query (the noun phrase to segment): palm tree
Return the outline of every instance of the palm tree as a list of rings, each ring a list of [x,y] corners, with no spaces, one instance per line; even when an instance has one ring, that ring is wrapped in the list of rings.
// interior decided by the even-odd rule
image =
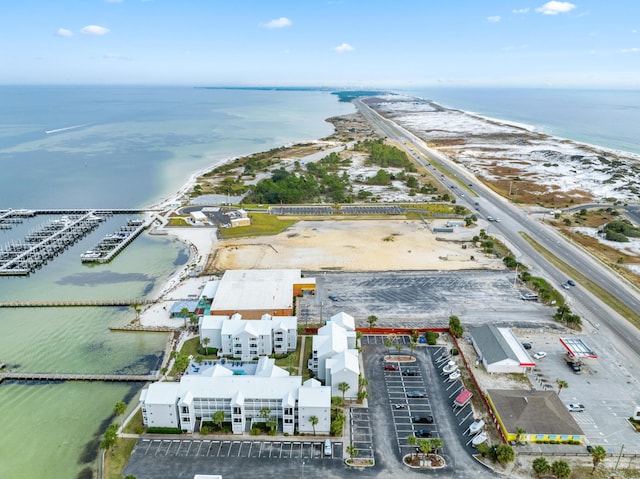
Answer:
[[[357,448],[352,444],[348,445],[350,446],[347,446],[346,450],[352,460],[355,456],[357,456],[359,452]]]
[[[551,467],[546,458],[542,457],[538,457],[533,461],[532,466],[532,467],[534,471],[537,475],[547,474],[550,470]]]
[[[567,462],[559,460],[554,462],[551,466],[551,472],[559,479],[567,479],[571,474],[571,469]]]
[[[403,348],[403,346],[401,343],[397,343],[395,346],[395,349],[399,355]]]
[[[278,425],[278,420],[276,416],[270,416],[267,420],[266,424],[267,424],[268,429],[270,430],[270,434],[275,435]]]
[[[222,425],[224,421],[225,417],[225,412],[222,410],[218,410],[212,415],[212,419],[214,423],[216,423],[219,429],[222,430]]]
[[[419,442],[419,448],[421,452],[425,455],[426,455],[432,452],[433,446],[432,448],[432,443],[430,439],[421,439]]]
[[[127,407],[125,403],[121,401],[117,401],[115,405],[114,410],[115,416],[119,416],[123,415],[126,411]]]
[[[202,342],[205,347],[205,355],[208,355],[208,345],[210,344],[211,340],[209,337],[204,337],[202,341]]]
[[[522,427],[517,427],[516,432],[516,441],[521,444],[523,435],[527,433],[526,432]]]
[[[371,316],[368,316],[367,321],[369,324],[369,328],[370,330],[375,326],[378,319],[377,316],[373,315],[369,315]]]
[[[607,454],[605,449],[601,446],[595,446],[591,451],[593,466],[592,472],[591,474],[593,475],[597,466],[601,462],[605,459]]]
[[[416,342],[412,340],[409,344],[409,348],[411,352],[412,357],[414,357],[413,353],[414,353],[417,347],[417,343]]]
[[[188,309],[188,308],[185,307],[180,310],[180,316],[183,318],[184,322],[184,327],[186,330],[186,320],[190,313]]]
[[[384,342],[384,345],[387,349],[387,355],[391,354],[390,353],[390,347],[391,347],[393,343],[391,339],[390,338],[386,338]]]
[[[350,388],[350,387],[349,383],[345,382],[342,382],[338,384],[338,389],[341,393],[342,391],[342,396],[343,402],[345,399],[345,394]]]
[[[100,448],[109,451],[110,449],[113,454],[113,447],[116,443],[118,438],[117,429],[118,431],[118,425],[114,423],[109,426],[105,432],[102,440],[100,444]]]
[[[437,437],[432,439],[431,440],[431,446],[433,449],[434,454],[438,455],[438,451],[442,446],[443,448],[443,440]]]
[[[199,320],[198,316],[192,313],[190,313],[189,316],[189,318],[191,326],[192,329],[196,330]]]
[[[310,424],[312,425],[314,437],[316,434],[315,427],[318,423],[319,421],[318,417],[314,415],[315,416],[310,416],[309,419]]]
[[[413,448],[412,455],[413,456],[415,451],[415,447],[417,444],[417,439],[415,435],[411,435],[407,436],[407,444]]]
[[[568,388],[568,384],[565,380],[557,379],[556,382],[557,388],[558,386],[558,390],[557,394],[559,395],[560,393],[563,388]]]

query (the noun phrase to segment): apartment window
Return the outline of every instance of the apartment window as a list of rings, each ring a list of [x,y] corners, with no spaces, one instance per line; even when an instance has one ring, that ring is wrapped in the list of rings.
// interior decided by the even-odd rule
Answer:
[[[188,414],[189,412],[189,411],[188,407],[183,406],[182,409],[182,413],[184,413]]]
[[[183,417],[182,420],[183,423],[187,423],[190,422],[190,418],[188,417]]]
[[[284,420],[284,423],[287,424],[291,424],[293,423],[293,419],[288,418]]]
[[[293,408],[285,408],[284,410],[284,414],[287,415],[292,415],[293,413]]]
[[[242,422],[242,418],[234,418],[233,421],[235,423],[240,423]]]
[[[237,407],[234,407],[233,410],[233,414],[241,414],[241,408]]]

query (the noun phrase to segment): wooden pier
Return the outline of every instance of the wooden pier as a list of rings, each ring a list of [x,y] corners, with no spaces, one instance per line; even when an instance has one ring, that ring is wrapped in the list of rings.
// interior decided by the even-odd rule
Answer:
[[[86,252],[81,255],[81,261],[84,263],[108,263],[135,239],[139,236],[142,231],[149,227],[154,220],[154,217],[145,221],[137,220],[128,220],[127,225],[121,227],[119,231],[113,234],[108,235],[91,250]]]
[[[107,374],[81,374],[59,373],[14,373],[9,372],[5,373],[0,373],[0,384],[6,380],[23,381],[46,382],[72,381],[115,382],[152,382],[158,379],[158,375],[129,375]]]
[[[22,308],[45,307],[92,307],[101,306],[105,307],[124,306],[131,306],[138,305],[153,304],[156,300],[148,299],[132,299],[112,300],[108,299],[106,300],[89,300],[67,301],[22,301],[0,302],[0,308]]]

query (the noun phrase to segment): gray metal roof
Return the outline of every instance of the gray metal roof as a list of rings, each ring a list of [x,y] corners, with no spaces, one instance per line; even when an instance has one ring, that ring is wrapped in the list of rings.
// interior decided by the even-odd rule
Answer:
[[[489,324],[470,328],[470,333],[474,341],[481,352],[487,364],[493,364],[506,359],[511,359],[519,363],[522,362],[509,345],[500,332],[494,325]]]

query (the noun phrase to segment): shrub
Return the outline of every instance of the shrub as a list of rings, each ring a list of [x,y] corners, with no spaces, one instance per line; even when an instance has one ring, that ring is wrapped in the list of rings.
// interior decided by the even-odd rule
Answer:
[[[177,428],[167,427],[150,427],[148,428],[147,429],[147,433],[152,434],[182,434],[182,433],[181,429]]]
[[[436,345],[439,335],[437,332],[427,331],[426,334],[426,338],[427,344],[432,345]]]

